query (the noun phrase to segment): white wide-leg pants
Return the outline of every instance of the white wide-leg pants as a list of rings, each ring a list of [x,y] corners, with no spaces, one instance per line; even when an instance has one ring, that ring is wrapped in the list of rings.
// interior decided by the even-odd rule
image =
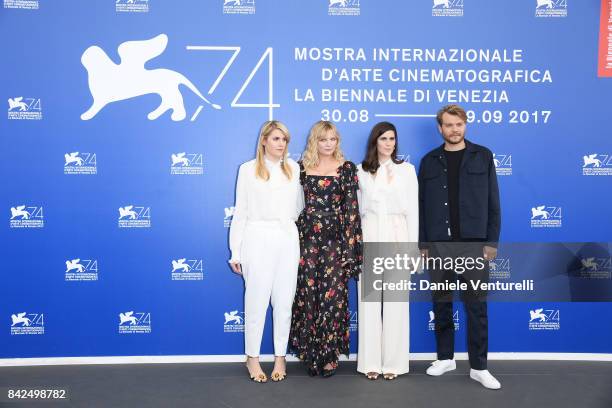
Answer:
[[[273,324],[274,352],[275,356],[285,356],[288,342],[291,320],[292,305],[295,295],[298,266],[300,254],[298,233],[294,222],[283,224],[276,222],[255,222],[247,224],[242,247],[242,268],[245,285],[245,352],[248,356],[255,357],[259,356],[268,305],[272,303],[273,313]]]
[[[373,372],[381,374],[394,374],[399,375],[408,373],[409,369],[409,306],[408,299],[404,302],[362,302],[361,281],[358,285],[359,312],[358,317],[358,362],[357,371],[364,373]],[[382,217],[372,214],[368,214],[362,220],[362,226],[364,241],[368,242],[409,242],[407,226],[405,217],[400,215],[389,215]]]

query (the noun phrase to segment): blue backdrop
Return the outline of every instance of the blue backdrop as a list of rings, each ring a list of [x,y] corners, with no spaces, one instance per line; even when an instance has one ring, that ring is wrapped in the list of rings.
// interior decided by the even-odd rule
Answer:
[[[8,114],[0,120],[2,207],[6,224],[0,229],[3,266],[0,284],[0,357],[242,354],[243,282],[228,269],[228,236],[238,164],[253,158],[259,126],[271,116],[286,123],[292,134],[290,150],[295,159],[303,149],[309,127],[322,117],[337,122],[346,156],[357,163],[362,159],[369,130],[379,120],[390,120],[397,126],[401,154],[417,167],[421,156],[441,143],[433,116],[441,105],[457,101],[471,111],[467,138],[490,148],[496,154],[502,203],[502,240],[515,242],[610,241],[612,152],[609,130],[611,79],[597,77],[597,47],[600,1],[584,1],[388,0],[304,1],[259,0],[225,1],[108,0],[79,2],[60,0],[5,0],[0,13],[0,87]],[[569,352],[611,353],[611,303],[494,303],[490,305],[490,351]],[[428,303],[411,304],[411,352],[434,352]],[[592,259],[603,280],[610,284],[609,252]],[[457,305],[457,329],[462,339],[466,325],[463,308]],[[271,332],[267,327],[261,352],[272,352]],[[542,308],[546,325],[530,319],[530,312]],[[355,285],[351,286],[351,308],[356,330]],[[500,251],[506,273],[512,274],[512,261]],[[342,100],[326,100],[332,92],[344,92]],[[162,103],[160,117],[147,118]],[[351,349],[356,350],[355,330]]]

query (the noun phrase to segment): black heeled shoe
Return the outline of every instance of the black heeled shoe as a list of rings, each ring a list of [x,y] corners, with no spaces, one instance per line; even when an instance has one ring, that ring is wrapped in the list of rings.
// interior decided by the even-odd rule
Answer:
[[[307,372],[310,377],[316,377],[318,375],[318,371],[315,369],[311,367],[307,367]]]
[[[322,374],[322,376],[326,378],[329,377],[333,376],[336,372],[336,371],[335,367],[334,369],[328,369],[330,370],[323,369]]]
[[[323,377],[327,378],[333,376],[336,372],[336,370],[338,365],[336,364],[332,364],[332,368],[331,369],[327,369],[323,368],[321,373]]]

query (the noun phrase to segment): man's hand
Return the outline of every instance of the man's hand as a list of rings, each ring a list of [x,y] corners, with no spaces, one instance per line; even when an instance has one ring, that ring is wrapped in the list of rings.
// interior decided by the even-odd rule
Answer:
[[[484,246],[483,251],[483,255],[485,260],[490,260],[488,261],[495,259],[497,255],[497,248],[492,247],[488,246]]]

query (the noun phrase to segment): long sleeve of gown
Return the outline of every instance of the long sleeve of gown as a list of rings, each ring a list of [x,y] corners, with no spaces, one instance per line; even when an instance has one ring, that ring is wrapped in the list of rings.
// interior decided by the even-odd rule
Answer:
[[[241,252],[242,242],[246,225],[248,210],[248,193],[246,183],[247,183],[244,165],[242,165],[239,170],[236,189],[236,198],[234,212],[230,228],[229,239],[230,243],[231,257],[230,262],[241,262]]]
[[[295,219],[297,220],[305,207],[305,204],[304,191],[301,183],[297,183],[296,188],[296,210]],[[295,175],[295,177],[300,177],[299,173],[298,175]]]
[[[406,184],[408,195],[408,199],[406,211],[406,217],[408,236],[409,243],[418,243],[419,239],[419,190],[416,172],[412,165],[408,169]]]
[[[341,180],[343,186],[344,194],[342,205],[341,224],[343,237],[342,244],[342,262],[348,262],[345,268],[347,270],[349,278],[358,276],[361,271],[361,266],[363,259],[361,219],[359,211],[358,194],[358,179],[356,166],[351,162],[346,162],[343,166]]]

